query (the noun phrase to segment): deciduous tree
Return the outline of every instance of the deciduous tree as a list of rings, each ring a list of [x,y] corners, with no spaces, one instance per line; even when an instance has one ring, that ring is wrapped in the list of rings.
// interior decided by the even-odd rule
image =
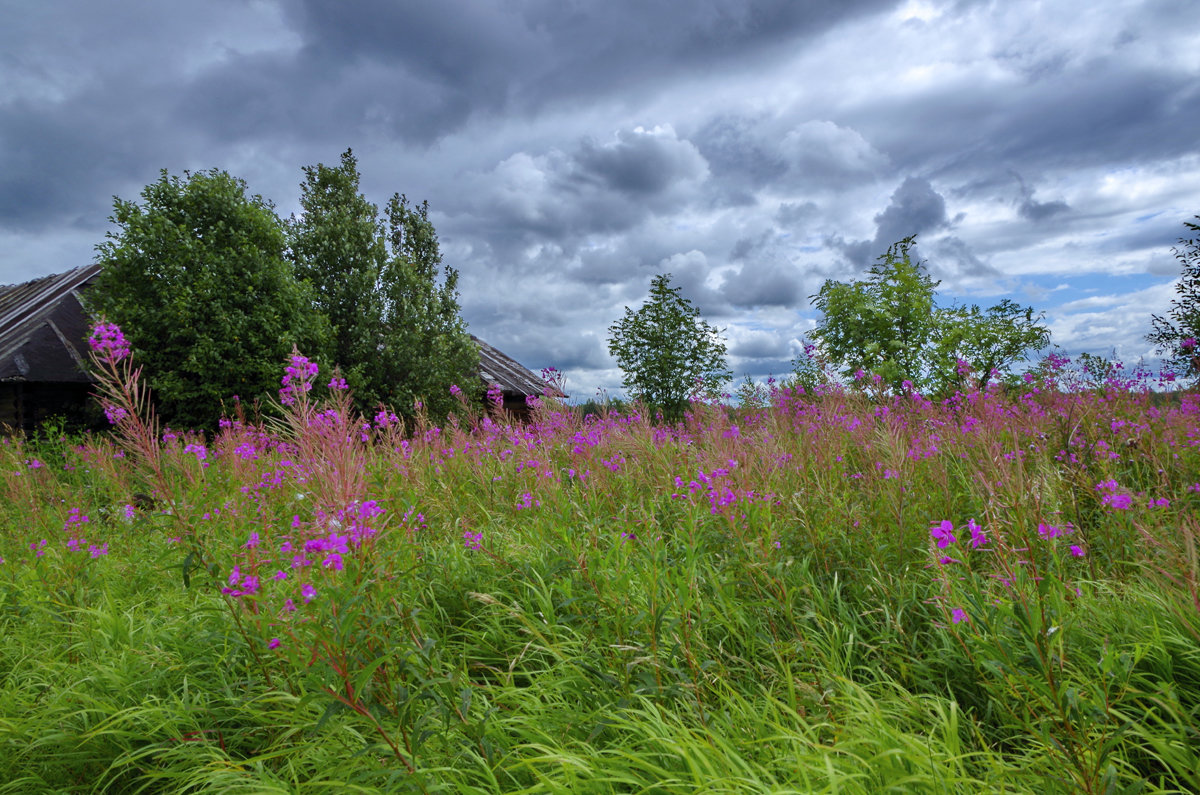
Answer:
[[[662,413],[669,421],[681,418],[691,397],[700,393],[712,393],[731,378],[725,359],[725,344],[718,330],[701,318],[698,308],[681,295],[681,288],[670,288],[670,273],[653,278],[648,300],[636,311],[627,307],[623,318],[610,327],[609,351],[624,372],[623,384],[631,393]]]
[[[1041,314],[1006,299],[984,311],[975,305],[938,307],[935,298],[939,283],[931,278],[922,263],[913,259],[914,236],[893,244],[870,270],[867,279],[845,283],[827,279],[813,302],[822,315],[812,335],[818,342],[820,355],[842,368],[842,374],[849,379],[860,370],[881,376],[891,389],[901,391],[906,381],[921,391],[946,391],[962,385],[973,377],[972,387],[984,386],[993,375],[1006,376],[1028,353],[1048,346],[1050,333]],[[808,366],[813,354],[798,363]]]
[[[92,311],[119,325],[132,345],[163,419],[178,426],[215,429],[223,404],[236,395],[247,401],[273,394],[278,385],[279,364],[296,343],[309,349],[323,336],[320,320],[310,313],[312,298],[295,278],[284,256],[286,240],[282,224],[269,202],[248,193],[246,184],[220,169],[171,177],[164,169],[159,180],[143,189],[141,203],[115,198],[111,220],[119,228],[96,248],[102,270],[85,298]]]
[[[1200,380],[1200,346],[1197,341],[1200,337],[1200,239],[1181,237],[1177,248],[1173,249],[1177,260],[1181,263],[1182,273],[1176,288],[1177,298],[1173,300],[1165,316],[1153,315],[1152,320],[1153,331],[1146,338],[1164,358],[1164,367],[1193,382]],[[1185,221],[1185,227],[1192,233],[1200,233],[1200,224]]]

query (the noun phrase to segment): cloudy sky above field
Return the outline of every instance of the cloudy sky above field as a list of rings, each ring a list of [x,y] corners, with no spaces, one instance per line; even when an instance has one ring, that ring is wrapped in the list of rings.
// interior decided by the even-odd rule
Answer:
[[[72,2],[0,2],[0,282],[11,283],[89,263],[107,230],[113,195],[133,200],[160,172],[225,168],[275,203],[283,217],[297,211],[302,168],[354,148],[368,198],[381,204],[395,191],[429,201],[447,261],[460,269],[463,311],[472,331],[534,368],[555,364],[577,398],[619,387],[620,375],[605,349],[609,326],[644,298],[653,275],[669,271],[711,322],[725,328],[734,375],[784,373],[816,318],[808,300],[826,278],[854,279],[891,243],[913,233],[945,300],[989,305],[1007,297],[1045,312],[1056,342],[1069,352],[1116,353],[1130,362],[1151,352],[1144,340],[1152,313],[1168,308],[1179,267],[1170,250],[1200,207],[1200,40],[1193,0],[843,0],[837,3],[796,0],[253,0]]]

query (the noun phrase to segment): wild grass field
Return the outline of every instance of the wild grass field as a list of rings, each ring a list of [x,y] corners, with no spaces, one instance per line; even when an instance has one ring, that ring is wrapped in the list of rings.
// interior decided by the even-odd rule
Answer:
[[[238,415],[208,439],[157,428],[128,359],[111,358],[102,389],[113,432],[73,438],[5,439],[0,452],[0,793],[349,792],[549,793],[1200,792],[1200,521],[1200,394],[1151,392],[1139,378],[1081,385],[1060,359],[1022,390],[972,392],[936,402],[917,394],[884,395],[863,384],[811,393],[775,388],[755,406],[696,405],[684,423],[664,428],[640,412],[589,416],[545,400],[524,425],[468,406],[444,426],[351,416],[348,398],[299,358],[290,363],[283,419],[261,424]]]

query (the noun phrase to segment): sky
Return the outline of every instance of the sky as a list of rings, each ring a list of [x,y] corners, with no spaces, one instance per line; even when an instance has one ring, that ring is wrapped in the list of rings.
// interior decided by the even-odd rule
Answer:
[[[1193,0],[691,0],[209,0],[205,2],[0,0],[0,283],[14,283],[90,263],[112,226],[113,197],[132,200],[161,174],[224,168],[273,203],[283,218],[298,212],[303,166],[336,163],[348,147],[358,157],[364,195],[381,206],[396,191],[429,203],[446,262],[459,270],[462,311],[471,331],[533,369],[557,367],[574,399],[620,394],[621,373],[607,350],[609,327],[645,299],[653,276],[664,272],[725,336],[734,378],[785,375],[818,317],[809,300],[827,279],[859,279],[891,243],[913,234],[943,303],[992,305],[1007,297],[1044,314],[1054,342],[1070,356],[1085,351],[1134,362],[1155,353],[1145,339],[1153,315],[1167,312],[1181,268],[1172,251],[1200,209],[1200,35]]]

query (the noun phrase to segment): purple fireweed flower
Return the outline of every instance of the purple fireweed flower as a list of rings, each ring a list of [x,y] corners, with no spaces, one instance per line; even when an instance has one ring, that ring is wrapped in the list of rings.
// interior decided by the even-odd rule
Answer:
[[[1101,503],[1103,506],[1110,507],[1116,510],[1128,510],[1132,505],[1132,496],[1128,494],[1108,494],[1102,498]]]
[[[957,540],[953,533],[954,528],[953,523],[949,520],[944,520],[939,523],[935,523],[931,526],[930,533],[931,537],[937,542],[937,547],[942,550]]]
[[[1057,537],[1063,533],[1063,530],[1058,527],[1039,522],[1038,529],[1039,536],[1044,539],[1049,540]]]
[[[252,531],[247,540],[242,547],[247,548],[254,548],[258,546],[260,542],[260,537],[258,531]]]
[[[298,393],[311,391],[313,380],[319,372],[318,366],[297,352],[290,357],[289,364],[285,366],[285,375],[281,382],[282,387],[279,391],[280,400],[285,405],[294,405]]]
[[[28,468],[33,469],[39,469],[44,467],[42,462],[36,458],[33,458],[26,461]]]
[[[135,507],[131,504],[126,504],[123,510],[124,516],[127,520],[131,520],[135,518],[136,511]]]
[[[963,608],[955,608],[952,612],[952,620],[955,625],[963,622],[969,622],[969,617]]]
[[[980,525],[979,526],[973,518],[968,520],[967,526],[971,534],[971,539],[970,544],[973,549],[978,548],[987,544],[989,540]]]
[[[1073,557],[1083,557],[1085,554],[1085,552],[1081,546],[1077,545],[1070,545],[1070,551]]]
[[[487,392],[487,399],[494,406],[499,407],[503,405],[503,395],[502,388],[496,382],[489,385]]]
[[[279,648],[281,645],[281,640],[277,637],[272,637],[268,643],[268,648],[273,650]]]
[[[184,449],[184,453],[194,453],[198,461],[204,461],[207,456],[207,452],[206,448],[203,444],[193,443],[188,443]]]
[[[281,581],[287,579],[288,575],[286,571],[282,570],[277,570],[273,577],[277,581]]]
[[[88,547],[90,557],[94,559],[108,554],[108,543],[106,542],[101,545],[90,544]]]
[[[463,532],[464,545],[466,549],[477,550],[482,547],[482,532],[474,532],[467,530]]]
[[[333,377],[327,385],[328,389],[343,391],[348,390],[348,385],[345,379],[340,377]]]
[[[456,384],[452,384],[449,389],[451,395],[457,398],[462,394],[462,390]]]
[[[101,323],[94,326],[88,341],[91,349],[100,361],[108,363],[116,363],[130,355],[130,346],[117,324]]]
[[[952,557],[948,556],[940,556],[937,562],[941,565],[947,565],[954,564],[962,562],[961,561]]]
[[[103,405],[103,411],[110,424],[117,425],[128,417],[128,413],[126,409],[114,405],[106,401]]]
[[[317,595],[316,589],[310,584],[304,584],[301,588],[301,594],[305,603],[311,602]]]

